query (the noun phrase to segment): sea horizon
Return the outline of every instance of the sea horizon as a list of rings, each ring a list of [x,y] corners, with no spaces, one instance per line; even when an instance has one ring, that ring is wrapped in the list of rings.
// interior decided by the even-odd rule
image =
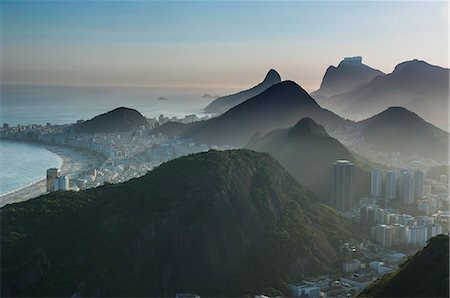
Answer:
[[[86,120],[121,106],[138,110],[144,117],[153,118],[161,116],[181,118],[190,114],[201,116],[209,115],[202,110],[218,96],[227,95],[227,90],[223,89],[209,88],[156,87],[104,86],[73,86],[51,85],[32,85],[2,84],[1,100],[2,108],[0,115],[0,122],[9,124],[9,126],[39,124],[43,125],[47,123],[56,124],[69,124],[74,123],[78,120]]]

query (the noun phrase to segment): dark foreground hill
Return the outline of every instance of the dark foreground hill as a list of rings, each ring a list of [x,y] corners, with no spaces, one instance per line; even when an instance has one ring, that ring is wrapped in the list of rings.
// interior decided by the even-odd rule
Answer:
[[[291,128],[281,129],[275,130],[262,137],[254,137],[246,147],[250,149],[262,152],[268,152],[278,160],[297,180],[310,189],[325,201],[329,200],[330,196],[332,175],[332,164],[338,159],[345,159],[356,163],[360,158],[356,156],[337,140],[329,136],[324,127],[318,124],[309,118],[303,118],[296,125]],[[367,189],[370,189],[370,173],[357,164],[355,171],[355,179],[354,183],[355,191],[355,198],[363,197],[368,195]]]
[[[427,246],[405,262],[398,271],[385,275],[367,288],[358,297],[449,297],[449,237],[446,235],[439,235],[429,240]]]
[[[106,113],[96,116],[93,118],[82,123],[77,124],[73,126],[74,130],[79,133],[86,133],[90,134],[97,133],[106,133],[123,132],[132,130],[140,127],[141,126],[148,126],[148,123],[145,117],[137,111],[133,109],[123,107],[119,107]]]
[[[337,244],[349,237],[348,222],[332,209],[318,202],[308,190],[302,187],[269,155],[246,150],[214,151],[186,156],[164,164],[144,176],[121,184],[104,186],[85,191],[52,193],[24,202],[6,206],[1,209],[1,264],[1,292],[2,296],[118,296],[172,296],[180,292],[191,292],[209,296],[237,296],[256,293],[267,287],[285,290],[286,282],[300,279],[304,275],[316,274],[329,271],[337,259],[336,250]]]
[[[217,98],[212,102],[205,108],[205,112],[208,113],[222,114],[231,108],[245,101],[250,98],[254,97],[273,85],[281,82],[281,78],[277,71],[272,68],[266,75],[263,81],[257,85],[247,90],[242,91],[235,94],[230,95]]]
[[[309,117],[318,123],[324,126],[331,135],[349,131],[349,129],[354,123],[346,120],[328,110],[322,109],[308,93],[293,81],[284,81],[269,88],[260,94],[244,102],[228,111],[220,116],[200,123],[194,127],[189,128],[180,134],[182,137],[194,139],[197,143],[222,144],[237,146],[243,146],[257,133],[263,135],[275,129],[282,128],[291,127],[300,119],[304,117]]]

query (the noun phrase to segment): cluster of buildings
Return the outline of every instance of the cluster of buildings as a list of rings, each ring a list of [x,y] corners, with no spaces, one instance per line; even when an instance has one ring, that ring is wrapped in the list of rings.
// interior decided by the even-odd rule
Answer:
[[[162,125],[168,122],[190,123],[193,122],[205,120],[212,118],[208,115],[207,115],[200,117],[194,114],[189,114],[191,115],[187,115],[183,118],[178,118],[174,116],[172,117],[167,117],[163,115],[159,115],[159,117],[157,118],[147,118],[147,120],[151,126],[156,127],[154,126]]]
[[[68,191],[69,189],[69,177],[64,175],[60,175],[60,170],[56,168],[51,168],[47,170],[46,181],[46,186],[47,192],[62,191]]]
[[[0,138],[38,142],[55,145],[68,146],[97,153],[101,161],[100,165],[92,165],[81,173],[71,174],[70,183],[68,177],[55,173],[56,169],[49,169],[47,176],[48,184],[47,191],[66,190],[70,189],[75,190],[90,188],[102,185],[106,182],[113,183],[118,183],[142,176],[162,163],[178,157],[194,153],[203,152],[211,149],[222,150],[232,148],[228,146],[211,146],[204,144],[197,145],[191,140],[172,138],[167,137],[161,134],[154,134],[151,129],[168,121],[176,121],[184,123],[201,120],[195,115],[188,115],[181,119],[173,117],[169,118],[160,114],[160,118],[148,118],[149,126],[141,126],[131,131],[112,133],[80,134],[71,129],[71,125],[52,125],[48,123],[44,125],[32,125],[11,127],[5,123],[0,131]]]
[[[382,173],[378,168],[371,171],[371,178],[370,195],[374,198],[384,198],[386,206],[390,202],[397,199],[397,192],[399,192],[399,198],[404,205],[411,205],[417,201],[424,199],[424,173],[419,170],[414,171],[408,170],[400,170],[399,185],[397,189],[397,181],[396,174],[393,170],[386,171],[384,179],[384,193],[382,189],[383,180]],[[344,211],[351,211],[353,208],[353,204],[354,175],[355,167],[353,163],[347,160],[338,160],[333,164],[332,183],[332,192],[331,203],[334,208]],[[422,201],[420,208],[424,210],[432,209],[431,203],[426,201]],[[442,177],[443,181],[446,178]]]
[[[403,204],[409,205],[413,204],[415,200],[422,199],[424,195],[424,173],[419,170],[413,171],[404,169],[400,171],[400,183],[399,188],[400,198]],[[397,195],[397,186],[396,175],[394,171],[387,171],[385,177],[385,188],[384,197],[388,203],[388,201],[396,199]],[[381,192],[382,186],[381,172],[378,168],[371,171],[371,196],[375,198],[379,198],[383,197],[382,190]]]

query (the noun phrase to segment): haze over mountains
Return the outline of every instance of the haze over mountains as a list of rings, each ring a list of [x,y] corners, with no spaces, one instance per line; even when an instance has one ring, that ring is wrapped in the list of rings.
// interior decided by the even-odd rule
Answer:
[[[310,94],[314,97],[328,97],[334,95],[345,93],[370,82],[374,77],[385,74],[379,70],[374,69],[362,63],[362,57],[358,56],[354,57],[347,57],[342,60],[337,67],[333,66],[328,67],[323,78],[320,89]]]
[[[273,85],[281,82],[281,78],[279,74],[275,69],[271,69],[266,75],[263,81],[257,85],[249,89],[231,95],[220,97],[216,99],[212,102],[205,108],[205,112],[208,113],[221,114],[225,112],[231,108],[245,101],[250,98],[254,97]]]
[[[306,91],[293,81],[284,81],[271,87],[259,94],[231,109],[225,113],[215,118],[208,120],[182,132],[180,136],[194,139],[196,142],[214,144],[226,144],[236,146],[242,146],[246,144],[252,136],[258,133],[262,135],[274,129],[293,126],[300,119],[304,117],[309,117],[327,128],[327,131],[331,134],[335,133],[338,134],[344,129],[352,123],[331,112],[320,107],[316,102]]]
[[[337,260],[337,246],[351,236],[348,229],[349,222],[331,208],[320,203],[309,190],[299,185],[281,165],[269,155],[245,150],[211,151],[182,157],[164,164],[142,177],[119,184],[105,186],[78,192],[56,192],[2,208],[1,259],[2,296],[150,296],[173,296],[177,293],[192,292],[205,296],[239,296],[256,293],[267,287],[273,287],[287,292],[285,283],[298,276],[329,272]]]
[[[332,177],[331,172],[332,164],[339,159],[344,159],[353,161],[357,161],[357,157],[341,143],[328,135],[323,126],[319,125],[310,118],[303,118],[291,128],[282,129],[278,129],[271,132],[262,137],[254,137],[246,147],[253,150],[261,152],[268,152],[278,160],[297,180],[310,189],[324,201],[329,202],[331,189],[323,186],[331,184]],[[360,165],[356,163],[354,184],[355,188],[355,197],[363,197],[368,195],[367,190],[370,186],[370,173],[362,169]]]
[[[414,113],[404,108],[396,107],[388,108],[383,112],[368,119],[357,122],[345,119],[322,107],[304,90],[293,81],[284,81],[269,88],[253,98],[249,99],[219,116],[208,120],[185,124],[179,124],[167,123],[155,129],[155,134],[160,132],[169,136],[175,136],[192,139],[197,143],[234,146],[241,147],[248,143],[254,136],[262,136],[276,129],[293,127],[301,118],[309,117],[324,127],[328,134],[349,146],[353,150],[361,154],[371,151],[379,151],[385,154],[399,153],[408,158],[421,158],[432,159],[444,163],[448,162],[448,132],[442,130],[427,122]]]
[[[328,97],[321,96],[320,89],[313,94],[320,103],[322,105],[345,117],[356,120],[360,120],[371,116],[382,111],[391,106],[402,106],[418,114],[426,120],[443,129],[448,130],[449,69],[431,65],[424,61],[418,60],[413,60],[401,63],[397,65],[392,73],[385,75],[380,75],[375,77],[368,83],[352,89],[345,93],[329,95]],[[325,76],[322,85],[326,82],[327,76]],[[355,81],[356,86],[360,81]]]
[[[449,156],[449,133],[427,122],[414,113],[402,107],[391,107],[381,113],[357,123],[360,130],[360,139],[356,142],[361,142],[361,145],[372,150],[393,153],[398,152],[404,157],[410,158],[425,157],[431,158],[435,160],[447,163]]]

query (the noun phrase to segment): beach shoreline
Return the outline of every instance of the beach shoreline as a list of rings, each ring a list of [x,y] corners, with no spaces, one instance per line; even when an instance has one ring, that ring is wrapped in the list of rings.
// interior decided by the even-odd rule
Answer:
[[[57,145],[32,142],[33,144],[37,144],[42,147],[55,154],[61,159],[60,165],[61,175],[65,175],[69,176],[69,179],[76,179],[85,174],[86,172],[99,167],[105,159],[98,153],[83,149]],[[45,171],[43,176],[40,180],[28,185],[0,196],[0,207],[10,204],[25,201],[39,196],[46,193],[46,184]]]

